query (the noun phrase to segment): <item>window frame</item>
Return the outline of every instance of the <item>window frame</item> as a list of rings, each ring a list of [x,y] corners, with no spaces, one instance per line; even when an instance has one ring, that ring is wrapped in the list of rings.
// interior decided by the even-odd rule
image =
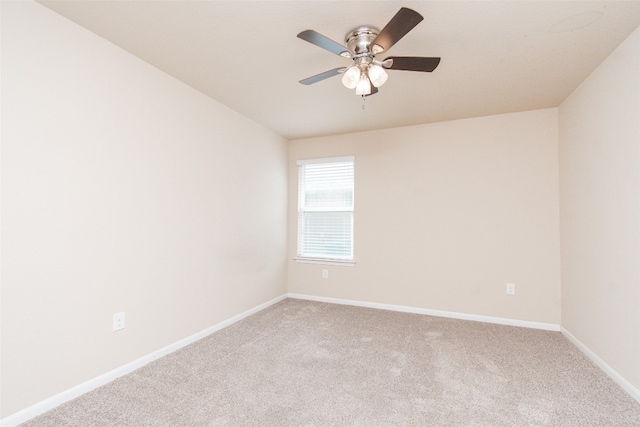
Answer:
[[[297,219],[296,254],[295,261],[302,263],[353,266],[355,265],[354,227],[355,213],[355,156],[343,156],[337,157],[306,159],[297,161],[298,173],[297,185],[298,185],[297,193],[298,197],[297,204]],[[301,255],[301,245],[303,229],[303,222],[302,218],[305,212],[320,212],[328,210],[338,212],[351,212],[351,227],[350,234],[351,258],[335,258],[328,256],[313,256],[313,257]],[[328,208],[326,207],[313,209],[303,205],[304,198],[302,180],[302,167],[308,165],[316,165],[330,163],[338,163],[341,162],[351,162],[353,170],[352,193],[351,208]]]

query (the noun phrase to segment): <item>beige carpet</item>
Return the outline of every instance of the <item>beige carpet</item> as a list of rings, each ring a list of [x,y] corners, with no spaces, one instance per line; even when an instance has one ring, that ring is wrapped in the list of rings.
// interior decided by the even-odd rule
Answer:
[[[640,426],[640,406],[594,365],[560,333],[363,308],[288,299],[29,422],[26,426],[437,426]]]

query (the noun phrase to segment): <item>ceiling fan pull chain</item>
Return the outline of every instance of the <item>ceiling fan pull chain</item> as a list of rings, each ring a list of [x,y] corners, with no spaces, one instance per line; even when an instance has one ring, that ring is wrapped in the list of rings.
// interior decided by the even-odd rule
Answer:
[[[364,103],[366,100],[366,96],[364,95],[362,95],[362,100],[363,104],[362,105],[362,109],[365,110],[365,103]]]

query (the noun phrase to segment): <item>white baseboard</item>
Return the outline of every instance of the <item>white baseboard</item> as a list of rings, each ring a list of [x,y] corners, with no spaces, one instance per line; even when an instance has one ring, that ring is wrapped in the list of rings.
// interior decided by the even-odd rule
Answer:
[[[108,383],[122,376],[132,372],[166,355],[176,351],[232,324],[287,298],[286,293],[271,300],[223,321],[195,334],[167,346],[104,374],[76,386],[4,418],[0,422],[0,427],[14,427],[84,394]]]
[[[634,386],[604,361],[566,329],[562,326],[561,330],[562,334],[568,339],[586,355],[593,362],[624,390],[640,404],[640,390]]]
[[[553,331],[560,331],[560,325],[555,324],[520,320],[487,316],[444,311],[413,307],[360,301],[308,295],[301,294],[289,293],[288,296],[290,298],[338,304],[380,309],[441,317],[482,322],[537,329]]]

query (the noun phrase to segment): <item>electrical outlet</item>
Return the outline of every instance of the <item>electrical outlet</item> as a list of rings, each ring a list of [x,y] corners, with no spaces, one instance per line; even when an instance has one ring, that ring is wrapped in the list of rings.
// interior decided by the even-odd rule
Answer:
[[[329,273],[327,269],[323,269],[322,272],[322,278],[324,279],[328,279],[329,275]]]
[[[113,317],[113,331],[117,331],[123,329],[125,326],[125,312],[118,312],[120,313],[115,313]]]
[[[509,295],[515,295],[516,291],[515,290],[515,284],[511,283],[507,283],[506,286],[506,294]]]

